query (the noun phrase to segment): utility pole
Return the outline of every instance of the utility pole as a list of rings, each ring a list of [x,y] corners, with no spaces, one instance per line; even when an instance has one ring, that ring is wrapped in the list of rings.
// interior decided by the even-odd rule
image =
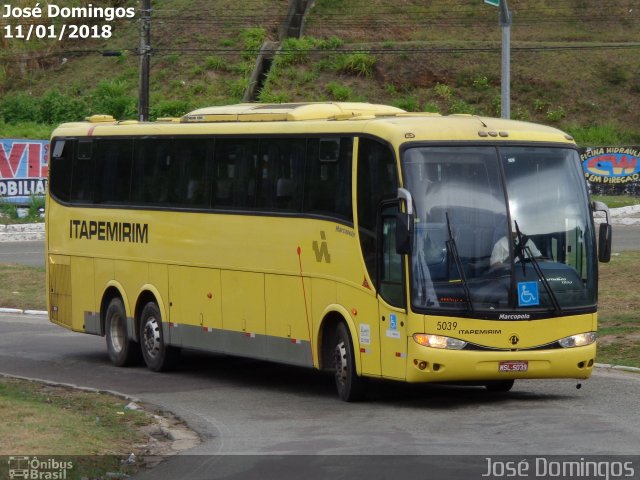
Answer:
[[[138,121],[147,121],[149,117],[149,83],[150,61],[151,51],[150,40],[151,18],[151,0],[141,0],[142,5],[141,16],[140,43],[139,51],[140,59],[139,84]]]
[[[508,8],[507,0],[500,0],[500,24],[502,31],[501,75],[501,118],[510,119],[510,35],[512,20],[511,13]]]

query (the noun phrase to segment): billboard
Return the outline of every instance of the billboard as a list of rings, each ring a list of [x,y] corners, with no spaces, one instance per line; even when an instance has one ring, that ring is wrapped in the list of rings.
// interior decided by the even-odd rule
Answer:
[[[44,196],[46,189],[48,166],[49,140],[0,139],[0,201],[26,205],[30,204],[32,196]]]
[[[583,170],[592,192],[597,194],[612,195],[627,195],[640,197],[640,146],[627,146],[625,147],[597,147],[586,149],[581,155]]]

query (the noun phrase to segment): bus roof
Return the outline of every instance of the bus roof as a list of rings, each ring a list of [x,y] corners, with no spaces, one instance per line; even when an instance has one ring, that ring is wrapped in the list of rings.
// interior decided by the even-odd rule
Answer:
[[[377,104],[348,102],[318,102],[312,103],[261,104],[253,103],[208,107],[192,111],[181,118],[163,118],[154,122],[118,121],[107,115],[88,116],[87,121],[62,124],[53,132],[53,136],[178,135],[217,134],[223,135],[244,134],[299,134],[303,133],[334,134],[367,134],[381,137],[397,145],[409,141],[488,141],[492,140],[575,144],[570,136],[555,128],[532,123],[495,118],[458,114],[443,116],[433,113],[410,113],[395,107]],[[238,124],[254,123],[251,127],[243,127]]]

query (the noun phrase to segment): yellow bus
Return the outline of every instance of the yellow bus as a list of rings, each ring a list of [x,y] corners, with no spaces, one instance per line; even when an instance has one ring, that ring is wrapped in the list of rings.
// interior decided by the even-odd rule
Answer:
[[[518,378],[589,378],[595,362],[597,317],[597,262],[609,260],[611,227],[602,223],[597,246],[592,211],[607,207],[590,201],[575,142],[568,135],[552,128],[527,123],[465,115],[415,114],[381,104],[330,103],[246,104],[199,109],[180,118],[143,123],[98,116],[57,127],[51,139],[46,241],[48,306],[51,321],[74,331],[105,336],[109,358],[117,367],[143,360],[152,371],[163,371],[175,364],[182,347],[333,371],[340,399],[351,401],[363,397],[368,377],[413,382],[468,382],[507,392]]]

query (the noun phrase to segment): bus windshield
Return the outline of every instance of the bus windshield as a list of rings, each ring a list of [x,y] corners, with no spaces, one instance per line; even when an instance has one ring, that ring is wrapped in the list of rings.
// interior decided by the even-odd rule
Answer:
[[[576,313],[576,309],[594,309],[596,298],[596,260],[592,222],[589,217],[586,186],[582,175],[577,151],[569,148],[530,146],[417,146],[405,148],[402,160],[406,188],[411,192],[414,204],[415,224],[411,258],[411,302],[414,310],[446,314],[489,314],[508,311],[535,312]]]

